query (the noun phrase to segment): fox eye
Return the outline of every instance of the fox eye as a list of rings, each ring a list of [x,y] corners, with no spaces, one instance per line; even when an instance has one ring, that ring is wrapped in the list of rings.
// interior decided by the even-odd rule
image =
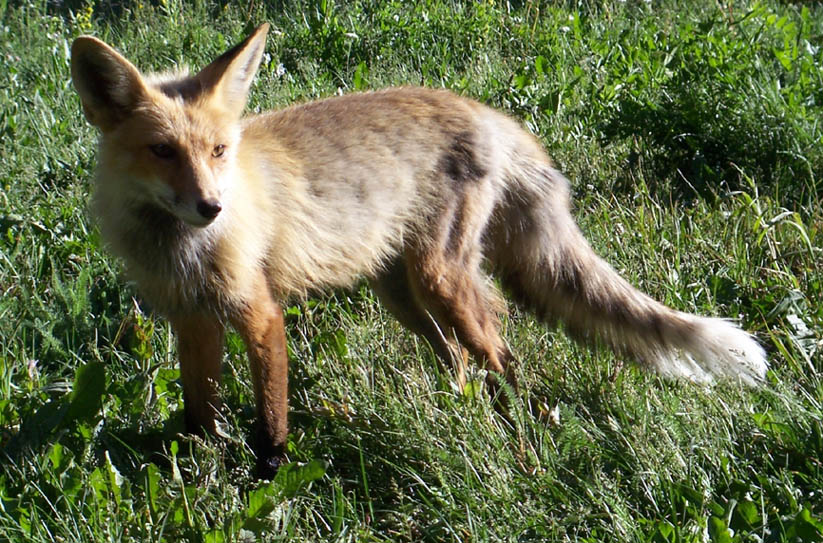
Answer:
[[[221,157],[224,153],[226,146],[223,144],[219,144],[214,147],[212,152],[212,156],[216,158]]]
[[[157,144],[149,145],[150,150],[159,158],[168,159],[175,157],[175,152],[174,148],[169,145],[160,143],[162,144]]]

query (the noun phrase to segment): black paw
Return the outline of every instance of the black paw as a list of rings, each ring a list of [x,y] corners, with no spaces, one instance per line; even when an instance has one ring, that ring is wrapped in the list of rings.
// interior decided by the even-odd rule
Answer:
[[[262,480],[273,480],[280,467],[286,463],[286,458],[282,455],[276,455],[268,456],[258,455],[256,466],[255,478]]]

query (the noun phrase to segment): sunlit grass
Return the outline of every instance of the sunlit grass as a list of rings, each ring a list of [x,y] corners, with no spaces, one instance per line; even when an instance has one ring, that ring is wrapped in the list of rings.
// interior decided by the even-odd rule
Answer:
[[[217,4],[164,2],[0,3],[0,540],[19,541],[648,541],[819,541],[823,535],[823,381],[823,211],[820,204],[823,163],[823,63],[820,59],[823,13],[818,5],[786,2],[586,2],[501,4],[490,2],[323,2]],[[163,69],[181,61],[199,68],[265,19],[273,24],[263,67],[252,91],[250,109],[265,109],[328,95],[398,84],[445,86],[511,113],[538,135],[573,183],[574,213],[595,249],[642,290],[678,309],[736,319],[765,345],[772,365],[767,385],[755,391],[725,382],[709,389],[647,375],[604,349],[580,347],[513,308],[504,325],[506,338],[522,360],[518,371],[524,390],[513,404],[511,424],[498,417],[483,393],[479,370],[463,394],[439,371],[429,347],[389,318],[366,287],[292,305],[287,310],[291,371],[291,465],[271,484],[252,481],[253,456],[246,442],[254,416],[243,342],[230,333],[224,373],[225,437],[201,439],[182,436],[182,393],[169,326],[144,306],[104,249],[86,210],[96,135],[84,120],[69,78],[69,44],[78,35],[91,32],[116,46],[143,69]]]

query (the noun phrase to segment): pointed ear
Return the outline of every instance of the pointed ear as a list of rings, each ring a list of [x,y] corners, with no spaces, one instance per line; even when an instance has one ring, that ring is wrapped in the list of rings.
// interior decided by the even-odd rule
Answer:
[[[253,33],[242,42],[223,54],[197,74],[194,79],[200,83],[200,88],[238,116],[240,116],[246,104],[248,90],[257,71],[265,48],[266,35],[269,29],[269,23],[264,23],[255,29]]]
[[[81,99],[85,115],[89,122],[105,131],[112,128],[119,122],[124,119],[146,93],[146,86],[138,70],[126,59],[105,43],[93,37],[85,36],[78,38],[73,42],[71,52],[71,70],[73,83]]]

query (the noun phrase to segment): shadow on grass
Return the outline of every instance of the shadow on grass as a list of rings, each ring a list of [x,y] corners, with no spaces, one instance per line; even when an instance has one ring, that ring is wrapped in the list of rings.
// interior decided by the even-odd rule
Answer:
[[[820,165],[820,153],[800,150],[809,137],[800,118],[787,121],[786,105],[766,96],[755,99],[751,95],[757,92],[757,82],[731,84],[727,81],[734,77],[693,64],[695,59],[684,58],[685,67],[652,95],[627,94],[610,109],[616,113],[600,126],[606,142],[632,141],[633,150],[628,158],[629,170],[641,170],[653,194],[688,201],[698,198],[713,200],[728,191],[751,190],[749,178],[756,182],[761,192],[778,194],[782,205],[792,209],[815,202],[823,193],[823,187],[816,183],[813,173]],[[671,189],[662,191],[657,179],[669,181]],[[633,190],[633,181],[626,180],[622,190]],[[728,69],[739,73],[741,67]]]

